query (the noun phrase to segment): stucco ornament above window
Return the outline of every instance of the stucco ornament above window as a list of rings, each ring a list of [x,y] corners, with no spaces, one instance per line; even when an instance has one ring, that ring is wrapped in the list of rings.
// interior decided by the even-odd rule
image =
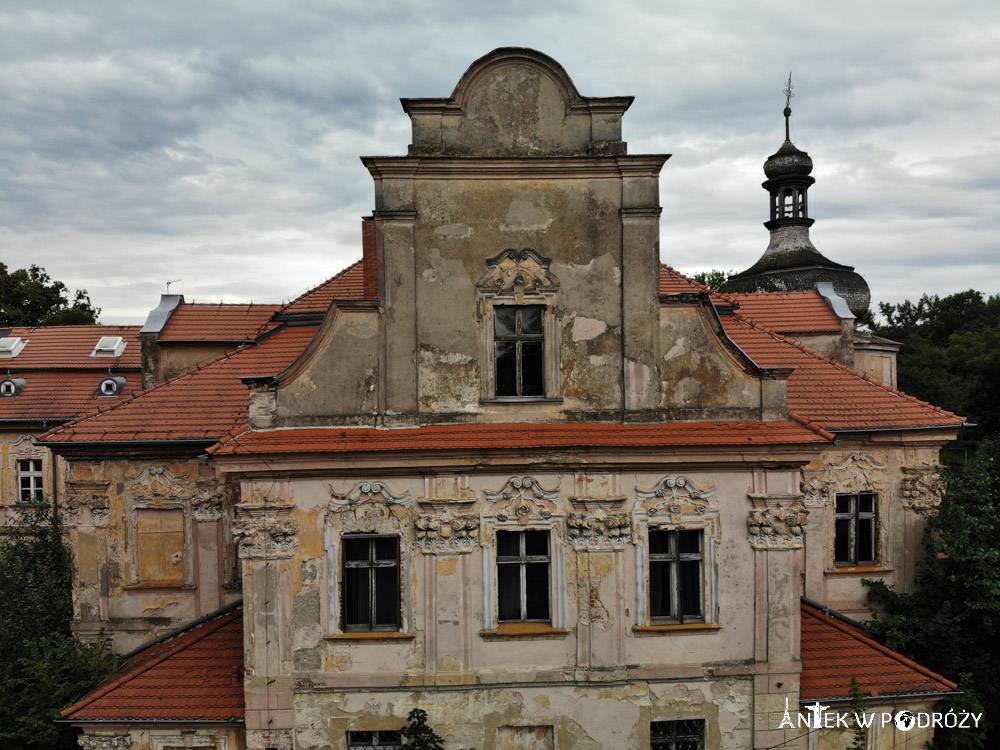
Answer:
[[[514,477],[510,478],[499,492],[485,492],[485,498],[492,504],[484,515],[494,516],[500,522],[515,520],[521,523],[527,523],[533,519],[548,520],[557,511],[554,502],[558,497],[558,490],[546,490],[532,477]]]
[[[747,521],[749,540],[755,550],[802,549],[809,510],[805,508],[802,495],[771,495],[751,493],[747,495],[754,507],[749,513]]]
[[[528,247],[520,250],[507,249],[486,261],[489,270],[480,278],[477,286],[481,289],[500,292],[553,290],[558,287],[558,282],[550,268],[551,261]]]

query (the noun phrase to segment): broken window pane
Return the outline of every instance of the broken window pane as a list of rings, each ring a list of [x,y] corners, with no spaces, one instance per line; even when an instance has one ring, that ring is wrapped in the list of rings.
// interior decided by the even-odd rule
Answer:
[[[544,307],[540,305],[517,306],[513,305],[499,305],[494,307],[494,369],[495,397],[545,396],[543,317]]]

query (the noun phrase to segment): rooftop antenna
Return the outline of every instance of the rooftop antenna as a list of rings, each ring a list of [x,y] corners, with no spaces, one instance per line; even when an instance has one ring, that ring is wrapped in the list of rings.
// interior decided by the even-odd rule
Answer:
[[[167,280],[166,283],[166,291],[168,295],[170,292],[170,288],[171,284],[177,283],[183,281],[183,279],[177,279],[173,280]]]
[[[790,140],[789,131],[789,119],[791,115],[790,99],[795,97],[794,88],[791,81],[792,75],[791,71],[790,71],[787,83],[783,91],[786,97],[786,106],[784,110],[786,142]]]

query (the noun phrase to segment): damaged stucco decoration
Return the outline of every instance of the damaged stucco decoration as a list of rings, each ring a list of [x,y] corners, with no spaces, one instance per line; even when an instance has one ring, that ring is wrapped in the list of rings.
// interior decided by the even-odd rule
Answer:
[[[110,509],[110,497],[109,493],[110,481],[106,480],[70,480],[65,483],[66,493],[65,507],[67,523],[71,525],[81,525],[87,523],[87,514],[89,513],[91,522],[95,525],[106,525],[109,519]]]
[[[800,488],[804,496],[804,505],[807,507],[825,507],[828,503],[829,494],[833,487],[833,482],[821,480],[822,472],[804,473],[809,478],[801,483]]]
[[[938,467],[930,464],[921,464],[901,467],[904,476],[901,482],[901,493],[905,506],[912,510],[928,510],[939,506],[944,492],[944,483],[938,472]]]
[[[352,490],[346,494],[340,494],[330,485],[329,490],[332,499],[329,504],[329,510],[336,511],[358,506],[363,503],[380,500],[388,505],[400,505],[404,507],[409,507],[412,498],[408,491],[400,495],[394,495],[382,481],[365,481],[356,484]]]
[[[192,514],[196,521],[215,521],[222,518],[223,486],[216,480],[201,480],[196,482],[197,493],[191,500]]]
[[[480,519],[473,515],[453,515],[450,511],[446,510],[439,514],[418,516],[416,522],[416,544],[424,554],[468,553],[478,546]]]
[[[298,546],[298,524],[290,517],[294,506],[290,504],[259,505],[255,504],[237,504],[232,534],[238,545],[240,559],[286,559],[293,556]]]
[[[576,550],[617,550],[625,548],[632,540],[631,521],[628,515],[623,513],[612,513],[602,508],[587,512],[570,514],[567,519],[567,533],[570,544]]]
[[[520,250],[506,249],[496,256],[485,261],[490,269],[478,281],[479,288],[498,292],[520,290],[532,292],[555,288],[558,284],[550,269],[550,260],[541,256],[528,247]]]
[[[176,476],[166,467],[149,467],[136,476],[126,476],[130,487],[130,493],[133,500],[140,503],[156,503],[164,501],[178,502],[190,499],[191,495],[189,486],[186,481],[188,475]]]
[[[502,489],[496,492],[485,491],[485,496],[490,505],[487,515],[495,517],[497,521],[504,522],[515,520],[524,525],[533,519],[549,520],[557,510],[554,502],[558,497],[558,490],[547,490],[540,486],[534,478],[528,476],[520,477],[515,476],[508,479]]]
[[[110,750],[127,749],[132,747],[132,742],[131,735],[81,735],[77,737],[77,741],[81,748],[85,750]]]
[[[756,550],[802,549],[806,524],[809,511],[805,508],[802,495],[770,495],[749,493],[748,496],[754,507],[749,513],[747,521],[748,535],[751,546]]]
[[[650,489],[635,488],[638,501],[636,512],[666,523],[681,525],[702,520],[710,508],[717,510],[715,489],[699,489],[689,478],[681,476],[677,477],[664,476],[656,486]]]

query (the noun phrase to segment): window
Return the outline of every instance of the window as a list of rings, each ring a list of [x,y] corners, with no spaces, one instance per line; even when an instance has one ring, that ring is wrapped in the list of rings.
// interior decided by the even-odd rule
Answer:
[[[402,750],[401,732],[397,730],[383,731],[347,731],[347,746],[348,750]]]
[[[650,566],[649,575],[650,597],[650,615],[653,622],[666,621],[681,623],[704,621],[702,581],[703,577],[703,530],[665,530],[649,529]]]
[[[871,492],[846,495],[837,495],[835,505],[835,565],[858,565],[875,564],[877,555],[876,542],[876,495]]]
[[[394,631],[399,629],[400,619],[399,554],[399,539],[394,536],[356,536],[343,536],[343,559],[344,571],[342,595],[343,607],[343,631],[348,632],[381,631]]]
[[[495,397],[545,397],[544,360],[543,305],[496,305],[494,309],[494,337]]]
[[[498,622],[550,622],[549,588],[550,553],[549,548],[549,532],[542,530],[527,530],[523,531],[497,531],[497,568]]]
[[[704,743],[705,723],[703,719],[650,722],[650,746],[651,750],[704,750]]]
[[[43,498],[43,484],[42,459],[21,459],[17,461],[19,481],[20,502],[25,503],[41,502]]]

